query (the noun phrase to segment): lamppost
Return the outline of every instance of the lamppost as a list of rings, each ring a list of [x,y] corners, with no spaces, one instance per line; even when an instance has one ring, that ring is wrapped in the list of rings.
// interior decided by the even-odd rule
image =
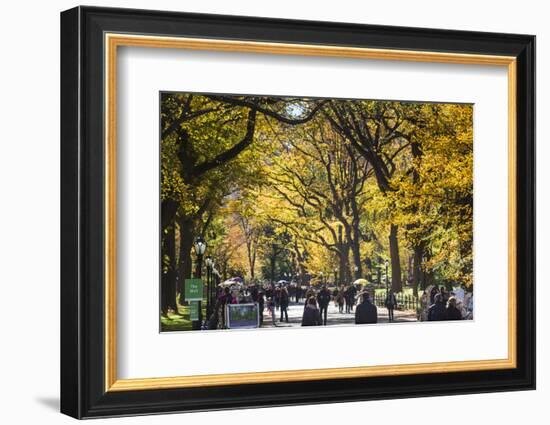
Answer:
[[[216,263],[215,263],[214,259],[212,259],[210,269],[210,306],[211,313],[212,315],[215,305],[216,293],[217,283],[218,283],[215,278],[217,271],[215,268]]]
[[[212,269],[212,274],[211,278],[212,284],[212,292],[211,296],[213,304],[215,305],[215,301],[217,298],[217,291],[218,285],[220,282],[220,274],[218,270],[215,267],[214,261],[213,260]]]
[[[355,279],[358,279],[362,276],[358,276],[359,267],[356,264],[354,267],[354,273]]]
[[[194,246],[195,251],[197,258],[196,270],[195,274],[197,278],[202,278],[202,261],[204,253],[206,249],[206,243],[204,239],[200,236],[195,239]],[[198,303],[198,320],[192,322],[192,330],[200,330],[202,322],[202,303],[200,300]]]
[[[207,305],[206,309],[207,313],[207,321],[210,317],[212,312],[211,311],[212,306],[211,299],[211,293],[212,273],[213,261],[210,255],[207,255],[205,261],[206,265],[207,277],[206,281],[207,283]]]
[[[388,268],[389,262],[386,258],[385,262],[385,266],[386,284],[386,299],[388,298],[389,294],[389,287],[388,272]]]
[[[336,266],[334,269],[335,282],[335,286],[339,286],[338,277],[338,269]]]
[[[324,278],[322,270],[320,273],[321,280],[320,278],[321,281],[321,285],[324,285]]]

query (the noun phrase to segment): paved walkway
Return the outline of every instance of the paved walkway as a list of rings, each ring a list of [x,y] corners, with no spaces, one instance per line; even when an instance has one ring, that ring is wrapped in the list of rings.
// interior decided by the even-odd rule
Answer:
[[[338,308],[332,301],[329,305],[327,317],[327,326],[349,325],[355,323],[355,307],[352,313],[340,313]],[[276,322],[275,327],[296,327],[301,326],[302,315],[304,307],[303,303],[298,304],[291,302],[288,309],[289,323],[279,321],[280,317],[280,310],[275,311]],[[394,310],[394,322],[408,322],[417,321],[416,313],[410,310],[402,311]],[[384,307],[377,307],[378,311],[378,323],[388,323],[388,310]],[[264,325],[261,327],[274,327],[266,308],[264,311]]]

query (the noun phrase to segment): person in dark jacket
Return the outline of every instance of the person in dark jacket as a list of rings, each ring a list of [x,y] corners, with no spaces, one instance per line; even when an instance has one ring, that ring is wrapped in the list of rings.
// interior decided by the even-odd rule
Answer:
[[[343,293],[345,305],[345,311],[347,314],[351,313],[351,306],[350,299],[351,297],[350,292],[350,288],[346,286],[344,289]]]
[[[280,322],[283,322],[283,314],[286,318],[285,322],[289,323],[287,308],[288,310],[290,296],[289,295],[286,287],[282,287],[280,291],[280,296],[279,294],[280,300]]]
[[[302,290],[301,286],[297,286],[295,292],[295,302],[298,303],[299,303],[302,296]]]
[[[385,306],[387,307],[388,313],[388,321],[393,323],[394,319],[394,310],[397,306],[397,300],[394,292],[393,291],[389,291],[385,301]]]
[[[271,298],[273,298],[274,294],[274,289],[272,284],[270,284],[267,289],[266,288],[265,295],[266,299]]]
[[[446,290],[444,286],[441,286],[440,289],[440,293],[442,296],[442,302],[446,304],[450,296],[449,292],[447,291]]]
[[[280,305],[281,289],[279,286],[277,286],[274,291],[274,299],[276,310],[279,310]]]
[[[357,290],[355,286],[353,285],[351,285],[348,289],[348,303],[350,311],[350,313],[353,312],[354,307],[355,303],[355,299],[357,295]]]
[[[431,305],[428,310],[428,321],[441,321],[446,319],[446,311],[445,304],[442,299],[442,295],[438,292],[434,297],[434,304]]]
[[[460,311],[456,306],[456,298],[454,297],[450,297],[447,303],[446,314],[446,320],[462,320],[462,315]]]
[[[327,321],[328,307],[331,299],[331,295],[329,290],[324,285],[321,290],[317,296],[317,300],[319,304],[320,313],[322,318],[323,318],[323,325],[326,325]]]
[[[335,301],[339,309],[339,313],[343,313],[344,311],[344,305],[345,301],[344,290],[343,285],[338,291],[338,292],[335,297]]]
[[[436,285],[431,289],[430,294],[430,305],[434,304],[435,302],[435,296],[439,291]]]
[[[302,320],[302,326],[318,326],[322,324],[321,317],[319,310],[317,307],[316,301],[314,297],[310,297],[307,301],[306,306],[304,309]]]
[[[370,296],[366,291],[362,296],[362,302],[356,307],[355,316],[355,323],[358,324],[377,323],[377,307],[371,303]]]

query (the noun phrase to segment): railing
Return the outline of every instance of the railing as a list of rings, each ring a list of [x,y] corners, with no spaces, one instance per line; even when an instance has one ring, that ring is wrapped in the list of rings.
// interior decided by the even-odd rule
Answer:
[[[398,293],[396,296],[397,305],[395,308],[398,310],[417,310],[419,306],[419,302],[417,297],[413,295],[409,294]],[[374,298],[375,305],[381,307],[385,307],[386,295],[384,294],[376,294]]]

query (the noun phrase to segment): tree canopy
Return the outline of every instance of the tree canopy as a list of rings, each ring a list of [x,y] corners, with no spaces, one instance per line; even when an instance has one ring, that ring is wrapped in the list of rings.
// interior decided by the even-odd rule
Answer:
[[[349,100],[163,93],[161,97],[161,191],[163,292],[162,311],[173,307],[183,281],[193,273],[192,242],[198,235],[206,239],[208,248],[224,278],[238,275],[250,280],[271,281],[287,278],[305,284],[330,281],[335,284],[349,283],[360,277],[379,284],[381,270],[388,259],[392,290],[399,291],[405,283],[416,288],[431,283],[472,285],[473,191],[473,106],[468,104],[425,103],[371,100]]]

